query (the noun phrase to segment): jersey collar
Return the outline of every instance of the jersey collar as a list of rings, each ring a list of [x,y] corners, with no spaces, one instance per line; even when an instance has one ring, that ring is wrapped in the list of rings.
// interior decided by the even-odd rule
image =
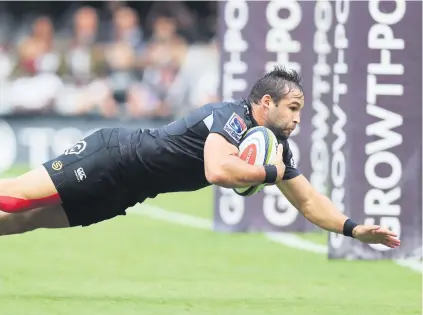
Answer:
[[[252,127],[254,127],[259,126],[257,122],[254,118],[252,112],[251,104],[246,100],[244,99],[242,99],[242,102],[247,111],[247,114],[252,123]]]

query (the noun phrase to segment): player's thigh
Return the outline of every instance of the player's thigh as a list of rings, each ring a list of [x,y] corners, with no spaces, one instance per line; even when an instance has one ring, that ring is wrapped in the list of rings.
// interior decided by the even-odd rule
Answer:
[[[22,175],[12,179],[4,179],[0,181],[0,195],[18,198],[27,199],[38,199],[43,198],[57,194],[57,190],[46,169],[42,166],[39,167],[27,172]]]

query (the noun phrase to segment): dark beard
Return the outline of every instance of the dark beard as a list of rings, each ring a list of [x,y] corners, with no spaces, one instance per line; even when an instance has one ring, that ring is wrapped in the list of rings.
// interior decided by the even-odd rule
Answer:
[[[284,141],[288,139],[290,137],[283,133],[283,130],[281,130],[281,129],[268,126],[266,127],[271,130],[275,135],[278,141]]]

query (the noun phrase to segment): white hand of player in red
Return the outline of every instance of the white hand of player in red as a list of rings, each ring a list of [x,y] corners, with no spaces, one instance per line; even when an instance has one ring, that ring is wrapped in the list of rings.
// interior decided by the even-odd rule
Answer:
[[[386,246],[391,248],[395,248],[399,246],[401,242],[397,237],[397,234],[389,230],[376,225],[359,225],[354,228],[353,232],[353,236],[358,240],[364,243],[373,244],[382,244]]]

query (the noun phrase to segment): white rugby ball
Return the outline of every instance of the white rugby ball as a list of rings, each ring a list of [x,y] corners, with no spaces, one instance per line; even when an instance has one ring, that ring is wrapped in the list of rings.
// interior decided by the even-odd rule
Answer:
[[[239,147],[239,157],[247,163],[261,166],[270,163],[276,155],[278,143],[277,138],[271,130],[262,126],[250,128],[243,137]],[[262,190],[266,184],[262,184],[257,186],[252,186],[240,188],[234,188],[235,193],[242,196],[251,196]]]

